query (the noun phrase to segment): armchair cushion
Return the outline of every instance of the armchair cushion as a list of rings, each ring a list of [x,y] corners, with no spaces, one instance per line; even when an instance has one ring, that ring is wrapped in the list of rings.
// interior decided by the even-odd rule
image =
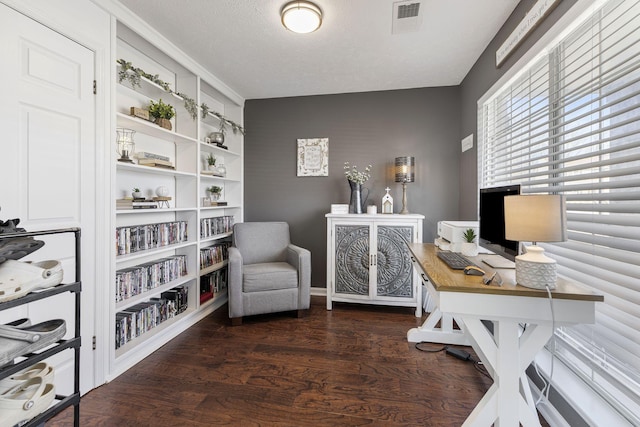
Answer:
[[[290,241],[288,224],[284,222],[261,223],[257,222],[255,223],[242,223],[235,227],[233,236],[234,246],[238,247],[242,254],[244,265],[251,264],[273,262],[286,262],[286,251]]]
[[[243,292],[267,291],[281,289],[298,288],[298,278],[297,271],[295,267],[285,262],[272,262],[270,263],[263,263],[247,265],[243,266]]]

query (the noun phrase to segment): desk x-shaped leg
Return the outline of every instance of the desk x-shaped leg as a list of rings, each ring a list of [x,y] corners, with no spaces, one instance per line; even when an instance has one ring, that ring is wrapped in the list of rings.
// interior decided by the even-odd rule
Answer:
[[[494,331],[492,335],[479,318],[462,316],[462,320],[470,338],[474,349],[493,378],[494,383],[462,426],[490,426],[495,423],[495,427],[509,427],[521,424],[525,427],[533,426],[540,427],[539,421],[528,381],[525,372],[537,353],[553,335],[552,323],[529,324],[525,332],[521,335],[518,321],[506,319],[494,322]]]
[[[464,331],[464,325],[458,318],[448,313],[443,313],[436,307],[429,315],[421,327],[410,329],[407,333],[407,338],[408,342],[430,342],[446,344],[461,345],[472,345]],[[454,319],[461,329],[454,329],[453,325]],[[436,327],[439,321],[441,326]]]

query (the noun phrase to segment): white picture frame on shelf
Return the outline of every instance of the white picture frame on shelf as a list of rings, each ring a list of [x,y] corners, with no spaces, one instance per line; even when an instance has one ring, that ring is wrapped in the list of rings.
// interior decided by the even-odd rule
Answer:
[[[328,176],[328,138],[312,138],[310,139],[297,139],[297,177],[312,176]]]

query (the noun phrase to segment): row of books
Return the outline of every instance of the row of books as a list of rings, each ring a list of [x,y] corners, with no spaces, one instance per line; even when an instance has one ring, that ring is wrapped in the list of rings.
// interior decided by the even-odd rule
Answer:
[[[231,232],[234,224],[234,216],[221,216],[219,217],[205,218],[201,219],[200,224],[200,237],[203,238],[211,237],[217,235],[226,233]]]
[[[158,208],[158,204],[156,200],[140,199],[136,199],[127,198],[123,199],[116,199],[116,210],[137,209],[154,209]]]
[[[161,323],[176,316],[186,310],[188,306],[188,290],[187,286],[181,286],[162,293],[160,298],[153,298],[146,302],[138,304],[116,314],[116,325],[115,348],[117,349],[133,339],[156,327]]]
[[[228,259],[228,249],[231,244],[230,242],[222,242],[212,246],[200,249],[200,268],[202,269],[221,262]]]
[[[145,152],[136,152],[136,157],[139,165],[168,168],[171,169],[175,169],[173,164],[168,156],[161,155],[153,153]]]
[[[155,261],[116,271],[116,302],[120,302],[153,289],[177,279],[183,276],[187,275],[187,260],[185,255],[175,255]]]
[[[224,291],[227,287],[228,270],[226,266],[224,268],[200,277],[200,304],[210,299],[215,298],[217,294]]]
[[[186,242],[188,238],[186,221],[177,221],[173,222],[161,223],[116,228],[116,251],[117,255],[123,255],[179,243]]]

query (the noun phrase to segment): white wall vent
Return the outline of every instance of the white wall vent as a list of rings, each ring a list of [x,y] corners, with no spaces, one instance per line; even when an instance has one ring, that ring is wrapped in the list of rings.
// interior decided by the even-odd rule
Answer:
[[[401,1],[399,2],[394,2],[393,5],[392,34],[398,34],[418,31],[420,29],[422,22],[422,16],[420,12],[421,1]]]

